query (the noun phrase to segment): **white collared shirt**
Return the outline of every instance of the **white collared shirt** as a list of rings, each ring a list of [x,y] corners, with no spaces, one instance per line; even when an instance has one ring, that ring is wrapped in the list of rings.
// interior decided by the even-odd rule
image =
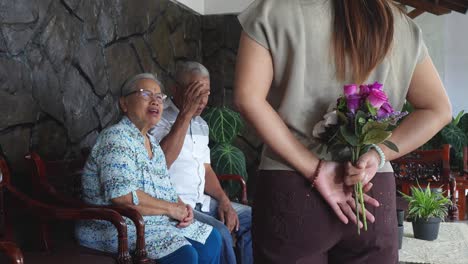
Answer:
[[[205,184],[205,169],[204,165],[210,163],[210,150],[208,146],[209,140],[209,129],[207,124],[199,115],[190,121],[190,125],[186,135],[184,141],[180,154],[170,167],[169,174],[172,182],[179,196],[184,203],[188,204],[194,208],[197,203],[202,204],[202,211],[209,212],[210,197],[204,194]],[[155,127],[150,130],[150,133],[160,142],[170,131],[180,111],[171,100],[168,98],[164,104],[164,111],[161,119]]]

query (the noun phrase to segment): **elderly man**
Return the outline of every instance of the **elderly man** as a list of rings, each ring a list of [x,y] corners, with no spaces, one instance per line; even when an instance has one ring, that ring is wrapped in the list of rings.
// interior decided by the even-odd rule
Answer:
[[[208,125],[200,116],[207,103],[210,90],[209,72],[204,66],[196,62],[184,62],[177,65],[176,84],[173,88],[173,100],[167,100],[161,121],[150,131],[160,142],[161,147],[165,154],[171,180],[183,202],[191,205],[194,209],[195,219],[213,226],[221,233],[223,240],[223,247],[221,257],[223,263],[236,263],[236,256],[234,252],[232,235],[236,236],[236,246],[239,263],[253,263],[251,237],[251,208],[237,203],[231,203],[221,187],[216,175],[210,164],[209,134]]]

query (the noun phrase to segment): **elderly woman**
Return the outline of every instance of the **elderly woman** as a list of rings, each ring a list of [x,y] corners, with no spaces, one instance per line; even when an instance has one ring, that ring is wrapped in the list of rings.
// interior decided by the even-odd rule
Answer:
[[[161,118],[165,96],[161,91],[161,83],[153,74],[143,73],[130,78],[123,86],[119,103],[124,116],[119,123],[103,131],[99,136],[85,167],[82,178],[83,198],[86,202],[99,205],[120,204],[131,205],[143,215],[145,222],[146,249],[150,258],[156,259],[158,263],[219,263],[221,240],[219,233],[210,226],[193,220],[193,209],[180,200],[170,181],[164,155],[159,145],[147,131],[156,125]],[[117,234],[115,228],[109,223],[101,221],[86,221],[79,224],[76,231],[79,243],[84,246],[104,251],[117,252]],[[135,225],[127,218],[127,222],[130,248],[135,248],[136,238]]]

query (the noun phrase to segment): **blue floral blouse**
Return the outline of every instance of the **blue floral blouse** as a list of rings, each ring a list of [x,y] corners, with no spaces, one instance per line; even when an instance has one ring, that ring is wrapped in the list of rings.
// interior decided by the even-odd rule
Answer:
[[[172,202],[178,202],[178,197],[175,190],[171,184],[164,155],[159,145],[153,137],[149,135],[154,158],[150,159],[144,145],[144,138],[140,132],[128,118],[124,117],[119,123],[103,131],[99,136],[90,156],[87,161],[82,177],[83,198],[85,202],[98,205],[110,205],[112,199],[132,193],[134,203],[138,204],[136,190],[140,190],[155,198]],[[164,215],[157,215],[153,216],[144,216],[146,249],[150,258],[159,259],[190,243],[186,237],[204,244],[212,229],[211,226],[195,221],[189,226],[185,228],[176,228],[177,222]],[[103,251],[112,252],[117,252],[117,230],[110,222],[97,220],[79,222],[76,227],[76,237],[81,245]],[[136,243],[136,232],[134,224],[130,219],[126,218],[128,233],[129,248],[134,251]]]

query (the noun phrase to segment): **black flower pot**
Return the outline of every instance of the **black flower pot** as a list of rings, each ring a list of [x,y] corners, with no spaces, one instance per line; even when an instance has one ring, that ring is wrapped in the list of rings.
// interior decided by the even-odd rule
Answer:
[[[398,225],[398,249],[401,249],[402,248],[403,238],[404,230],[404,226],[402,225]]]
[[[404,216],[404,210],[397,209],[397,214],[398,226],[403,226]]]
[[[429,218],[427,219],[421,219],[413,220],[412,224],[415,238],[425,240],[432,241],[438,238],[439,228],[441,220],[440,218]]]

